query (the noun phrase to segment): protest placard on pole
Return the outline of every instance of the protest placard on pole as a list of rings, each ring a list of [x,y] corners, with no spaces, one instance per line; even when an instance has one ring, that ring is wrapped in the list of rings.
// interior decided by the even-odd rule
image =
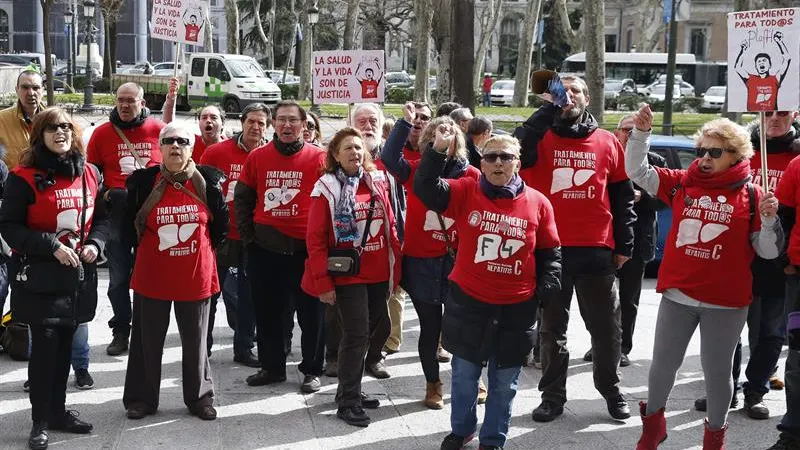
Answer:
[[[203,47],[205,34],[202,29],[208,22],[207,13],[208,9],[207,2],[199,0],[153,0],[153,5],[150,25],[152,38]]]
[[[781,8],[773,9],[733,12],[728,14],[728,110],[732,112],[760,112],[760,143],[761,183],[765,192],[769,191],[766,143],[766,111],[787,111],[796,110],[800,104],[800,8]]]
[[[385,96],[385,83],[384,50],[354,50],[352,51],[323,51],[313,52],[313,67],[312,74],[313,98],[315,104],[336,103],[384,102]]]

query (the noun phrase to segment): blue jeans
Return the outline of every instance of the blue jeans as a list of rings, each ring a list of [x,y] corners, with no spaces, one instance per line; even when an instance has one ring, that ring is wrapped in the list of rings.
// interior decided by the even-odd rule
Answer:
[[[480,445],[495,446],[503,447],[506,441],[511,418],[511,409],[513,400],[516,395],[521,366],[498,368],[496,359],[493,355],[488,362],[488,395],[485,406],[485,414],[483,424],[480,431]],[[480,364],[476,364],[453,355],[452,361],[451,414],[451,427],[454,434],[465,437],[473,434],[476,430],[477,420],[476,410],[479,379],[483,368]]]
[[[114,334],[130,335],[132,308],[131,309],[130,286],[131,273],[133,262],[132,249],[122,244],[120,240],[119,227],[112,225],[109,229],[109,234],[105,248],[105,253],[108,261],[109,279],[109,287],[107,293],[114,315],[108,323]]]
[[[491,102],[490,93],[483,93],[483,106],[489,107],[490,105],[491,107]]]
[[[73,370],[84,369],[88,369],[89,365],[89,358],[90,348],[88,342],[88,338],[89,332],[88,323],[83,323],[78,326],[73,336],[71,354],[71,362]]]
[[[796,439],[800,439],[800,350],[789,350],[785,370],[786,396],[787,410],[777,428],[781,431],[790,435]]]
[[[785,297],[780,295],[775,297],[755,297],[749,308],[747,320],[749,331],[750,358],[745,371],[747,380],[743,385],[744,394],[753,393],[763,395],[769,392],[768,381],[777,364],[785,338],[785,324],[786,320],[784,313]]]
[[[212,332],[214,328],[217,300],[222,296],[226,311],[226,317],[229,327],[234,330],[234,341],[233,345],[234,355],[244,355],[251,351],[254,345],[255,331],[255,314],[250,293],[250,285],[244,268],[233,269],[223,266],[218,266],[218,274],[222,292],[211,297],[211,305],[207,341],[207,351],[211,349],[213,342]]]

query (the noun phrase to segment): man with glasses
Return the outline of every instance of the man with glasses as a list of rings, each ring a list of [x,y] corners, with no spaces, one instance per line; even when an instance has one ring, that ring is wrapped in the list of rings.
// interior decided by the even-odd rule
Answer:
[[[323,372],[324,347],[323,328],[324,309],[321,302],[302,291],[300,284],[308,255],[305,242],[311,191],[319,178],[325,159],[326,151],[303,141],[303,131],[307,118],[307,112],[295,101],[285,100],[275,106],[272,124],[276,134],[270,143],[250,152],[245,161],[234,190],[234,201],[237,227],[242,243],[247,249],[247,272],[250,284],[258,337],[257,344],[261,370],[246,379],[248,386],[258,386],[284,382],[286,378],[286,361],[288,354],[285,347],[288,331],[283,325],[290,302],[294,302],[301,331],[302,360],[298,368],[304,375],[301,391],[305,393],[317,392],[322,387],[319,378]]]
[[[113,339],[106,349],[108,356],[118,356],[128,350],[131,322],[130,276],[133,262],[132,255],[132,243],[123,241],[119,233],[122,216],[127,201],[126,179],[134,170],[161,164],[162,158],[159,143],[159,133],[165,125],[162,121],[150,117],[150,111],[145,105],[143,89],[135,83],[124,83],[117,89],[115,105],[110,114],[109,121],[97,127],[93,133],[87,146],[87,160],[98,167],[103,174],[104,193],[103,198],[113,221],[105,252],[108,261],[109,275],[108,295],[114,314],[108,325],[113,331]]]
[[[0,144],[6,148],[6,154],[2,157],[9,169],[13,169],[17,166],[19,155],[22,151],[30,146],[29,140],[33,115],[45,107],[42,101],[43,91],[41,74],[34,70],[24,70],[17,78],[16,88],[17,100],[13,106],[0,111]]]
[[[569,355],[567,344],[567,331],[573,291],[576,291],[581,314],[592,340],[594,385],[606,401],[608,413],[616,420],[630,418],[630,409],[619,388],[620,376],[618,370],[621,354],[621,312],[615,284],[615,274],[631,257],[633,252],[634,188],[625,171],[623,148],[613,134],[601,129],[594,118],[586,109],[590,100],[585,80],[572,76],[561,76],[568,100],[562,108],[554,105],[551,93],[541,94],[547,102],[514,132],[522,145],[520,174],[527,184],[546,195],[552,203],[562,247],[563,268],[561,293],[543,306],[540,332],[543,373],[539,386],[543,401],[533,412],[533,419],[538,422],[552,421],[563,413],[563,406],[567,400],[566,384]]]

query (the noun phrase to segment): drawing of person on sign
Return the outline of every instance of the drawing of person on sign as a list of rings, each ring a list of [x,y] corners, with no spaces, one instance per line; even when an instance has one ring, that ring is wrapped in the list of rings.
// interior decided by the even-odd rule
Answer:
[[[357,68],[355,75],[356,80],[360,83],[362,90],[362,98],[365,99],[378,98],[378,87],[383,74],[380,68],[380,62],[378,57],[373,60],[375,68],[369,67],[365,67],[362,75],[362,67],[366,61],[366,57],[362,59]],[[376,75],[376,68],[377,70],[377,78]]]
[[[183,19],[185,27],[185,40],[192,42],[197,42],[199,38],[199,34],[202,28],[203,24],[201,20],[203,15],[198,12],[192,11],[191,13],[188,9],[184,12]]]
[[[754,63],[755,74],[745,69],[745,62],[751,58],[744,55],[750,47],[750,39],[742,41],[734,67],[737,73],[744,83],[747,89],[747,111],[777,111],[778,91],[786,76],[791,63],[791,59],[786,45],[783,41],[783,34],[777,30],[772,36],[771,40],[779,53],[773,51],[772,54],[765,51],[753,52],[752,59]]]

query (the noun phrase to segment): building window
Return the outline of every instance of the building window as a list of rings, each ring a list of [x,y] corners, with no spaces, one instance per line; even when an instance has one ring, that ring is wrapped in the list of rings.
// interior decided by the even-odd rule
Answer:
[[[626,31],[626,52],[631,52],[634,47],[633,38],[633,30],[634,29],[630,28]]]
[[[509,75],[515,73],[518,50],[518,45],[520,34],[520,19],[516,17],[507,17],[502,20],[500,30],[499,57],[498,73]]]
[[[5,53],[9,52],[9,24],[8,15],[5,10],[0,9],[0,53]]]
[[[605,37],[605,52],[616,52],[617,50],[617,35],[615,34],[606,34]]]
[[[691,53],[695,55],[696,59],[703,61],[707,59],[707,50],[708,38],[707,40],[708,30],[704,27],[700,28],[692,28],[690,31],[688,53]]]

